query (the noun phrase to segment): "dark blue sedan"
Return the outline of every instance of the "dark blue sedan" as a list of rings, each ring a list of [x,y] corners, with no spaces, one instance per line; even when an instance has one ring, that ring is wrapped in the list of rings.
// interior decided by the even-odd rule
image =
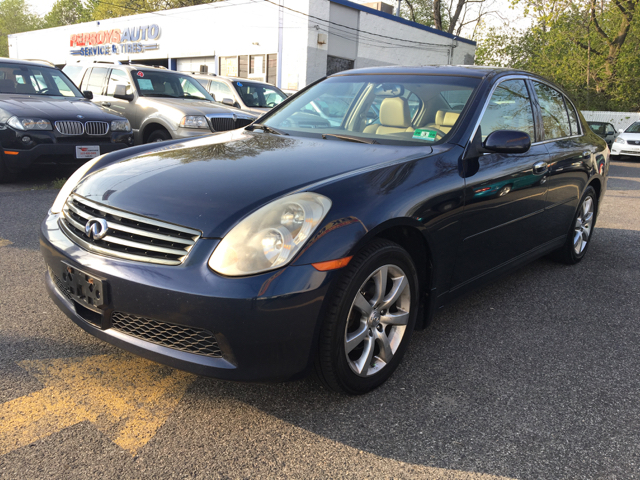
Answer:
[[[239,381],[279,381],[298,378],[313,370],[328,388],[360,395],[382,384],[398,366],[414,329],[425,329],[437,309],[459,295],[548,253],[568,265],[578,263],[587,253],[606,183],[609,161],[607,144],[591,130],[563,90],[534,74],[506,69],[462,67],[391,67],[345,71],[322,80],[289,99],[246,128],[192,140],[142,146],[107,154],[88,162],[66,182],[41,228],[41,247],[48,269],[45,281],[52,299],[71,319],[90,334],[141,356],[198,374]],[[314,114],[309,105],[336,98],[345,104],[336,123]]]

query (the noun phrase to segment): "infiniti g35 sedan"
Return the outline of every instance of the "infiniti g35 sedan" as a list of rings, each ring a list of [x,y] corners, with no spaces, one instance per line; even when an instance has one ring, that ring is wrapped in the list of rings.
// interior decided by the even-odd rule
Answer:
[[[401,360],[414,330],[425,328],[438,308],[460,295],[545,254],[571,265],[582,261],[589,248],[608,173],[609,155],[605,141],[593,133],[566,94],[547,80],[526,72],[506,69],[444,66],[371,68],[341,72],[314,83],[245,128],[191,140],[175,140],[108,154],[87,162],[66,182],[41,227],[41,249],[47,265],[46,285],[53,300],[77,325],[96,337],[147,358],[198,374],[239,381],[280,381],[298,378],[313,370],[328,388],[350,394],[364,394],[388,380]],[[338,125],[309,121],[309,103],[333,97],[349,101]]]

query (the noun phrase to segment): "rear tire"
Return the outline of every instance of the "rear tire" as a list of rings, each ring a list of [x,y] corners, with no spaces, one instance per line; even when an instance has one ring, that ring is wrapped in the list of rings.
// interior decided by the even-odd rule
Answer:
[[[419,306],[418,276],[410,255],[398,245],[386,240],[375,240],[356,255],[342,273],[333,290],[326,316],[321,330],[319,348],[316,358],[316,372],[321,382],[328,388],[338,392],[356,395],[367,393],[384,383],[394,372],[400,362],[409,342],[415,323]]]
[[[552,259],[570,265],[576,264],[583,259],[591,242],[592,237],[598,210],[597,194],[594,188],[589,186],[584,193],[574,217],[564,246],[551,254]]]
[[[151,143],[160,142],[164,141],[169,140],[172,138],[168,131],[163,128],[159,128],[151,133],[148,138],[146,143]]]

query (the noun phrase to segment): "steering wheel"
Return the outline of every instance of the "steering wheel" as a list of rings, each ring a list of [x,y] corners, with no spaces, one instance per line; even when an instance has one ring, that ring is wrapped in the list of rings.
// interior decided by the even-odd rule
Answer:
[[[270,108],[272,108],[276,106],[278,104],[275,102],[268,102],[266,106]]]
[[[50,88],[46,87],[48,88],[45,88],[39,91],[39,94],[44,94],[49,92]]]

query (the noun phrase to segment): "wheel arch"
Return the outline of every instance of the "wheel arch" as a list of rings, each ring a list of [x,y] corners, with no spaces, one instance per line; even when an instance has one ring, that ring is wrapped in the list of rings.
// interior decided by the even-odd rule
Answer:
[[[589,186],[593,187],[596,192],[598,203],[601,201],[602,189],[602,185],[601,180],[597,177],[595,177],[590,180],[585,189],[589,187]]]
[[[171,131],[169,127],[163,123],[157,120],[153,120],[145,124],[141,129],[142,133],[141,137],[142,143],[146,143],[150,135],[154,132],[158,130],[165,130],[169,135],[172,139]]]
[[[355,254],[375,239],[385,239],[396,243],[406,250],[412,258],[418,274],[420,297],[420,307],[419,314],[416,324],[416,329],[424,329],[429,323],[435,310],[434,290],[436,275],[436,267],[432,250],[430,246],[425,228],[420,222],[411,218],[392,219],[380,225],[368,232],[353,248],[351,254]]]

